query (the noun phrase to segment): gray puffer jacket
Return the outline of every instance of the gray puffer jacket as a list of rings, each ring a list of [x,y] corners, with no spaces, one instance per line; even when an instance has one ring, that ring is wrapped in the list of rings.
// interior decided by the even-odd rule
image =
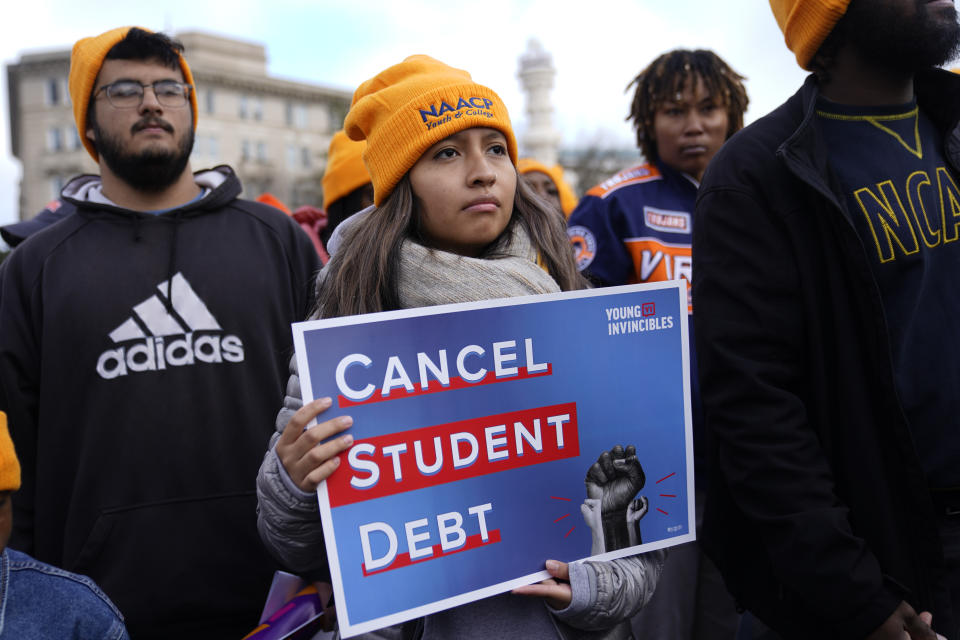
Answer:
[[[662,568],[666,552],[662,550],[608,561],[589,561],[570,564],[570,581],[573,597],[571,604],[563,610],[553,610],[541,599],[505,593],[430,615],[423,619],[421,640],[436,640],[454,637],[466,640],[485,640],[492,637],[505,638],[616,640],[632,638],[628,620],[651,598]],[[276,442],[292,416],[302,405],[299,379],[295,359],[291,359],[289,377],[283,406],[277,417],[276,429],[258,474],[257,483],[259,533],[265,545],[285,566],[298,573],[317,573],[327,569],[325,548],[316,493],[306,493],[293,483],[275,453]],[[401,638],[398,626],[358,637],[368,640]]]

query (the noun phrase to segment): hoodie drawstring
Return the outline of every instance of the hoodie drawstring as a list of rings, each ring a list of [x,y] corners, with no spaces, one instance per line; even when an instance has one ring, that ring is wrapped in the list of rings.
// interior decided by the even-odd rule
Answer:
[[[168,314],[172,316],[174,311],[172,303],[172,284],[174,276],[176,273],[176,253],[179,227],[182,221],[182,211],[178,210],[172,214],[173,227],[168,260],[167,281],[167,294],[165,300],[165,304]]]

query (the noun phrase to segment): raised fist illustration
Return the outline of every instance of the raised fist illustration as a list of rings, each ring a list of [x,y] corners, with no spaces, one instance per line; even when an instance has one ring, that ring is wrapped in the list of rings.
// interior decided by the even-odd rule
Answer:
[[[646,513],[646,498],[635,501],[637,494],[645,484],[645,475],[636,454],[636,449],[632,444],[624,449],[620,444],[608,451],[604,451],[587,472],[585,482],[588,501],[591,507],[590,511],[595,511],[595,505],[599,503],[603,534],[603,551],[610,551],[640,543],[638,520]],[[584,513],[585,520],[588,514]]]
[[[624,449],[620,444],[608,451],[604,451],[588,470],[585,481],[588,498],[601,499],[601,511],[625,510],[645,484],[645,474],[637,457],[635,447],[631,445]]]

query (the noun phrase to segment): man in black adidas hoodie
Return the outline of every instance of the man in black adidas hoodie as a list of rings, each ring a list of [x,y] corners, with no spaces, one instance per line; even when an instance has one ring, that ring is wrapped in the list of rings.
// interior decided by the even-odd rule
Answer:
[[[284,384],[291,347],[290,323],[306,317],[317,256],[308,238],[290,219],[269,207],[238,199],[242,185],[228,166],[193,174],[188,164],[197,112],[192,76],[175,40],[139,29],[123,28],[77,42],[71,59],[70,90],[81,139],[100,166],[101,176],[79,176],[61,194],[77,213],[27,239],[5,261],[0,288],[0,410],[5,410],[23,467],[23,487],[14,500],[16,526],[10,545],[52,564],[93,577],[124,613],[132,638],[239,638],[255,626],[275,567],[262,548],[256,530],[254,481]]]

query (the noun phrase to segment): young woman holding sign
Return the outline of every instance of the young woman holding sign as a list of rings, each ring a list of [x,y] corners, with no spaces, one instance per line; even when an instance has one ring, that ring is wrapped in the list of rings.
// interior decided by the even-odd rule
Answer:
[[[584,288],[585,284],[576,268],[561,215],[542,201],[517,177],[517,145],[505,107],[494,91],[473,82],[469,74],[425,56],[413,56],[379,74],[357,88],[344,127],[351,139],[368,141],[364,159],[373,182],[375,205],[340,227],[340,240],[331,239],[332,258],[318,279],[318,304],[315,319]],[[553,579],[431,615],[404,627],[404,634],[419,638],[618,638],[624,622],[649,599],[660,571],[662,552],[609,561],[572,564],[548,560],[545,566]],[[352,425],[351,417],[337,417],[304,431],[308,423],[332,405],[328,397],[300,407],[299,381],[294,371],[275,435],[258,476],[259,528],[264,542],[288,567],[306,574],[325,571],[325,552],[315,491],[318,484],[338,469],[339,457],[354,442],[349,434],[329,439]]]

